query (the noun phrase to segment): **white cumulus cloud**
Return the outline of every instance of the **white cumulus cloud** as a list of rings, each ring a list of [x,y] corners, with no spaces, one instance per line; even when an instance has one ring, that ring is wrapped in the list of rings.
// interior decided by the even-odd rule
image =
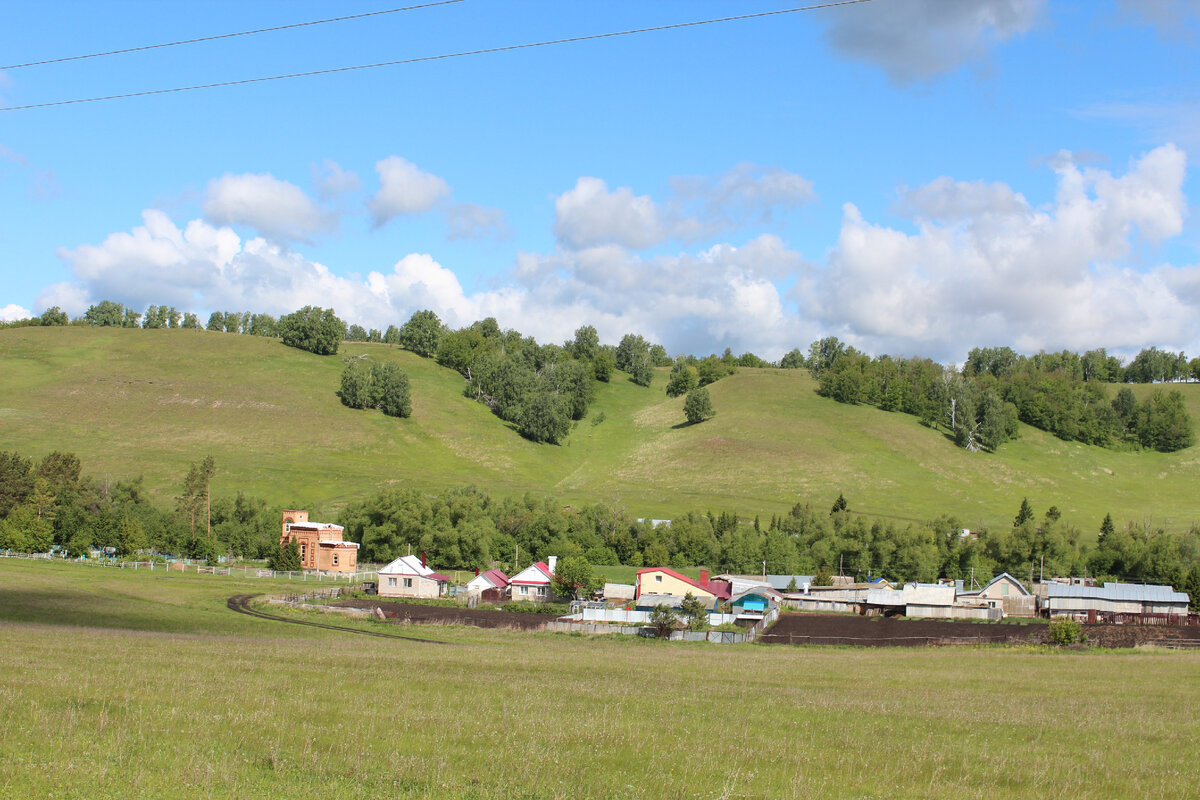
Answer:
[[[33,315],[31,311],[15,304],[8,304],[0,308],[0,321],[11,321],[30,318]]]
[[[299,187],[266,174],[227,174],[208,183],[203,209],[204,217],[217,225],[247,225],[265,236],[281,241],[305,240],[315,233],[330,230],[335,226],[335,218],[315,204]]]
[[[1144,153],[1121,171],[1087,166],[1065,151],[1049,162],[1058,182],[1052,200],[1038,205],[1007,184],[941,177],[900,193],[895,209],[909,217],[903,229],[867,219],[854,203],[846,203],[835,241],[819,264],[806,259],[775,232],[671,254],[640,252],[677,223],[662,205],[587,177],[563,194],[555,221],[559,244],[550,253],[518,252],[510,272],[485,291],[467,291],[456,269],[425,253],[408,253],[359,275],[343,275],[264,236],[243,240],[232,228],[197,219],[179,226],[162,211],[144,211],[142,225],[60,254],[74,273],[74,280],[50,287],[38,298],[39,308],[57,304],[76,316],[90,304],[107,298],[136,307],[164,303],[192,311],[249,310],[279,315],[309,304],[333,308],[349,322],[380,328],[402,324],[415,311],[429,307],[455,328],[489,316],[540,341],[564,341],[581,325],[591,324],[612,344],[631,331],[664,344],[672,353],[753,352],[771,360],[822,335],[836,335],[869,352],[960,360],[971,346],[1008,345],[1023,351],[1104,348],[1128,354],[1151,344],[1194,353],[1200,346],[1200,267],[1155,263],[1151,255],[1183,231],[1188,208],[1182,189],[1187,167],[1185,151],[1168,143]],[[784,175],[761,192],[739,185],[736,175],[694,184],[671,199],[719,197],[732,218],[805,201],[812,187]],[[681,219],[704,222],[708,201],[699,199]]]
[[[610,243],[634,249],[647,249],[663,241],[665,234],[656,204],[649,196],[635,196],[630,188],[622,187],[610,192],[605,181],[594,177],[580,177],[573,188],[558,197],[555,204],[556,216],[554,227],[555,236],[569,247],[578,249]]]
[[[557,198],[554,232],[559,242],[569,248],[580,249],[604,245],[616,245],[635,250],[649,249],[670,239],[693,242],[752,225],[772,223],[782,212],[812,201],[816,196],[811,182],[802,176],[777,167],[764,168],[751,163],[741,163],[720,176],[680,176],[669,179],[671,190],[661,204],[646,195],[635,195],[628,186],[610,190],[604,180],[594,177],[580,177],[574,187]]]
[[[376,163],[376,168],[380,181],[380,188],[367,204],[377,226],[381,226],[396,216],[422,213],[430,210],[440,200],[450,195],[450,187],[442,177],[423,171],[411,162],[401,157],[393,155]]]
[[[1062,163],[1058,168],[1058,189],[1053,205],[1038,209],[1003,184],[961,183],[942,178],[907,194],[901,202],[914,212],[915,234],[869,223],[853,204],[846,204],[840,236],[812,293],[796,299],[810,315],[849,335],[868,350],[957,358],[965,346],[1012,343],[1025,350],[1098,347],[1135,349],[1147,342],[1195,344],[1198,331],[1194,268],[1163,266],[1143,272],[1123,264],[1139,242],[1154,244],[1180,233],[1187,208],[1182,189],[1187,159],[1180,149],[1167,144],[1141,156],[1124,175]]]

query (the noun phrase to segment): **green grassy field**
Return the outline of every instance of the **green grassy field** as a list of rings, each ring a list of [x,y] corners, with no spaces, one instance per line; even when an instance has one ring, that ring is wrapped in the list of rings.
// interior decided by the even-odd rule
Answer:
[[[150,492],[166,500],[175,495],[189,464],[212,453],[218,466],[216,493],[245,492],[279,504],[308,508],[328,518],[346,502],[391,484],[435,490],[470,484],[495,493],[550,495],[567,504],[619,500],[636,516],[668,518],[690,510],[734,511],[748,517],[782,512],[801,501],[824,507],[843,491],[853,511],[905,521],[953,513],[969,526],[1008,525],[1026,495],[1039,513],[1053,504],[1085,531],[1094,531],[1104,515],[1180,530],[1200,520],[1200,447],[1173,454],[1117,452],[1058,440],[1029,426],[996,454],[970,454],[911,417],[819,398],[806,372],[744,369],[710,388],[718,416],[700,425],[683,426],[682,398],[665,398],[665,369],[647,391],[618,373],[612,384],[600,384],[595,406],[562,446],[532,444],[480,405],[463,398],[460,376],[394,346],[344,344],[340,357],[318,357],[257,337],[179,330],[67,328],[0,329],[0,447],[38,458],[55,449],[78,453],[89,475],[118,478],[142,475]],[[363,355],[396,361],[410,374],[414,415],[405,421],[343,407],[334,394],[345,356]],[[1194,418],[1200,421],[1200,384],[1180,385]]]
[[[421,627],[417,632],[453,643],[449,646],[370,638],[238,616],[223,606],[230,593],[264,590],[266,583],[215,576],[181,576],[0,559],[0,795],[9,798],[479,798],[894,798],[1031,796],[1187,798],[1200,783],[1200,730],[1193,717],[1200,698],[1200,654],[1153,652],[1055,653],[1022,649],[867,649],[667,643],[640,639]]]

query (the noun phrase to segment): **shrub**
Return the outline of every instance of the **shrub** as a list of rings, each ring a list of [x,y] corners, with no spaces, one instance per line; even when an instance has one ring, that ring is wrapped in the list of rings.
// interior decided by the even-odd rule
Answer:
[[[654,631],[658,638],[667,638],[674,628],[677,618],[673,610],[664,604],[658,604],[653,609],[647,626]]]
[[[1081,624],[1070,618],[1060,618],[1051,622],[1048,627],[1050,638],[1053,643],[1064,646],[1087,640],[1083,634]]]
[[[511,601],[503,604],[500,609],[509,612],[544,614],[551,614],[557,616],[562,616],[570,613],[570,604],[532,602],[526,601]]]

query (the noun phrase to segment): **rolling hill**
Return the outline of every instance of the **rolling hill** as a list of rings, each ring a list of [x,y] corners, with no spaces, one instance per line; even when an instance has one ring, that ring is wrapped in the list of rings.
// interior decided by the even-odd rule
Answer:
[[[1060,440],[1027,426],[996,454],[968,453],[913,417],[821,399],[806,371],[746,369],[709,387],[718,416],[697,426],[684,425],[683,399],[665,397],[666,369],[645,390],[617,372],[611,384],[599,384],[595,405],[562,446],[532,444],[463,393],[460,375],[388,344],[344,344],[338,357],[322,357],[285,347],[276,340],[201,331],[62,327],[0,329],[0,448],[39,458],[53,450],[72,451],[83,459],[85,473],[102,480],[143,476],[148,490],[165,502],[176,494],[189,465],[212,453],[218,466],[214,493],[245,493],[331,517],[346,502],[392,484],[434,490],[468,484],[499,494],[551,495],[567,505],[618,499],[636,516],[667,518],[689,510],[730,510],[749,517],[781,512],[802,501],[822,507],[844,492],[852,511],[904,521],[952,513],[970,526],[1008,525],[1026,495],[1039,514],[1052,504],[1084,531],[1094,531],[1107,511],[1115,517],[1179,530],[1200,519],[1200,447],[1172,454],[1119,452]],[[414,415],[405,421],[343,407],[335,394],[344,358],[362,356],[398,362],[411,378]],[[1200,420],[1200,385],[1180,385],[1194,419]]]

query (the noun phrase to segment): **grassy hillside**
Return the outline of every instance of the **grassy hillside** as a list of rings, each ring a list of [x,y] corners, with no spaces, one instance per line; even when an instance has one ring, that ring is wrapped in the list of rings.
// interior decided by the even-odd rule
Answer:
[[[820,399],[805,372],[745,369],[709,388],[718,416],[697,426],[683,425],[682,398],[665,398],[665,369],[648,391],[618,373],[612,384],[600,384],[593,409],[561,447],[528,443],[484,407],[461,396],[462,378],[424,358],[381,344],[344,345],[338,357],[319,357],[261,338],[181,330],[24,328],[0,330],[0,448],[38,457],[54,449],[76,452],[91,476],[119,478],[143,475],[149,490],[164,499],[175,495],[189,464],[211,453],[218,466],[215,493],[247,493],[329,515],[347,501],[391,484],[435,489],[470,484],[501,494],[532,492],[572,504],[619,499],[636,516],[667,518],[692,509],[771,515],[804,500],[823,507],[843,491],[854,511],[906,520],[952,512],[970,526],[1009,524],[1025,495],[1039,514],[1052,504],[1089,533],[1110,510],[1118,521],[1137,520],[1176,529],[1200,520],[1200,447],[1174,454],[1122,453],[1061,441],[1028,426],[996,455],[967,453],[912,417]],[[343,407],[334,394],[345,357],[361,355],[398,362],[411,376],[414,415],[405,421]],[[1194,418],[1200,421],[1200,385],[1181,385]]]
[[[648,798],[675,797],[791,798],[1064,796],[1191,798],[1200,779],[1197,654],[1156,652],[1056,653],[1026,649],[960,648],[850,648],[668,643],[621,636],[588,637],[449,627],[404,630],[450,642],[447,646],[361,636],[239,616],[224,607],[232,593],[268,590],[259,582],[213,576],[184,576],[0,560],[0,785],[6,797],[413,798]],[[395,631],[395,626],[337,620],[341,624]]]

